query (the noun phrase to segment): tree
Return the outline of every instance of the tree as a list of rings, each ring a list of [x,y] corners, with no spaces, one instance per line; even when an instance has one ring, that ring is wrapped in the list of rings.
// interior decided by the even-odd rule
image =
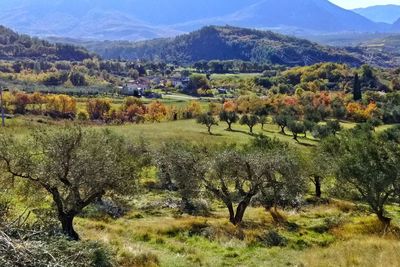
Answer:
[[[362,95],[361,86],[358,73],[355,73],[354,79],[353,90],[353,97],[354,101],[358,101],[362,99]]]
[[[329,120],[331,121],[327,121],[327,126],[331,131],[333,135],[336,135],[336,133],[342,130],[342,127],[339,121],[337,120]]]
[[[314,128],[316,125],[316,123],[312,121],[308,120],[305,120],[303,123],[305,128],[305,132],[304,133],[306,139],[307,137],[307,132],[312,132]]]
[[[347,110],[345,105],[343,99],[342,99],[338,97],[333,100],[331,105],[332,107],[332,113],[333,117],[339,120],[345,118]]]
[[[260,116],[259,119],[259,123],[261,124],[262,128],[263,131],[264,129],[265,124],[269,123],[268,122],[268,117],[266,116]]]
[[[12,102],[15,108],[14,112],[17,114],[25,114],[26,112],[27,105],[30,104],[30,100],[29,95],[23,92],[17,92],[17,93],[13,95]]]
[[[372,118],[368,120],[367,119],[367,124],[370,124],[374,131],[375,131],[376,128],[382,125],[383,125],[382,119],[381,121],[379,118]]]
[[[239,119],[239,117],[236,112],[232,111],[228,111],[224,110],[220,112],[219,116],[220,120],[226,122],[228,125],[227,131],[232,131],[232,127],[231,127],[233,123],[236,123]]]
[[[233,148],[228,148],[223,151],[219,151],[213,155],[209,162],[209,172],[202,178],[205,188],[214,196],[225,204],[229,212],[229,220],[233,225],[237,225],[241,223],[243,219],[246,210],[254,196],[258,193],[263,182],[264,175],[266,174],[269,167],[265,162],[268,158],[261,151],[257,152],[249,152],[243,151]],[[237,207],[235,212],[234,205],[237,202]]]
[[[111,108],[111,101],[108,99],[102,99],[96,98],[98,99],[92,99],[87,102],[86,109],[88,113],[91,120],[104,120],[106,117]]]
[[[73,85],[76,86],[86,86],[87,84],[86,80],[85,75],[79,72],[73,71],[75,72],[71,72],[70,76],[70,80]]]
[[[279,114],[274,117],[274,123],[278,125],[281,129],[281,133],[283,134],[287,134],[285,132],[285,128],[288,126],[289,122],[293,120],[293,117],[289,115],[287,115],[283,113]]]
[[[148,121],[155,122],[160,122],[165,119],[168,113],[167,107],[162,102],[158,101],[152,101],[147,107],[147,112],[146,116],[145,116]]]
[[[200,115],[199,115],[197,119],[197,123],[200,124],[205,125],[208,129],[208,133],[212,136],[211,127],[218,124],[216,120],[213,116],[208,113],[204,113]]]
[[[189,78],[189,83],[187,87],[188,93],[195,94],[196,94],[198,89],[209,89],[209,82],[206,76],[207,75],[197,74],[191,74]]]
[[[371,210],[375,213],[386,229],[390,225],[391,219],[386,216],[385,207],[390,201],[398,199],[398,192],[400,181],[400,168],[398,162],[400,161],[399,144],[396,140],[387,139],[382,137],[388,135],[377,135],[370,132],[366,132],[358,130],[344,132],[339,138],[332,137],[324,141],[322,146],[326,154],[335,162],[334,167],[334,172],[338,180],[343,186],[343,190],[350,189],[357,193],[357,197],[361,198],[370,206]]]
[[[263,177],[263,183],[260,192],[260,201],[264,208],[269,212],[276,223],[281,223],[285,221],[278,211],[278,207],[284,208],[289,207],[298,207],[301,202],[301,198],[307,193],[308,187],[303,171],[303,164],[298,152],[293,150],[287,146],[279,145],[272,148],[268,153],[268,158],[265,162],[267,165],[268,174]]]
[[[246,114],[241,117],[240,122],[241,125],[247,125],[249,128],[250,134],[253,134],[253,130],[254,126],[258,124],[259,122],[259,117],[253,114],[249,115]]]
[[[302,122],[295,121],[291,121],[288,123],[288,127],[290,131],[291,131],[293,135],[293,139],[299,142],[298,139],[298,134],[302,134],[307,130]]]
[[[79,240],[79,235],[74,231],[73,220],[84,208],[110,191],[122,192],[132,187],[135,170],[135,164],[127,149],[127,145],[123,139],[107,131],[84,130],[78,127],[64,127],[55,131],[40,129],[31,134],[28,138],[22,139],[16,138],[9,134],[1,134],[0,139],[0,161],[5,171],[15,177],[27,180],[32,183],[39,186],[52,196],[64,234],[75,240]]]
[[[331,170],[334,163],[330,160],[325,153],[325,152],[321,146],[316,146],[318,147],[313,148],[312,153],[309,154],[309,157],[306,162],[307,164],[306,168],[306,172],[309,178],[313,184],[315,189],[315,195],[318,199],[322,197],[322,189],[323,183],[327,177],[332,176]]]
[[[182,203],[182,211],[194,215],[196,211],[196,207],[192,200],[199,196],[201,189],[200,182],[201,184],[201,178],[204,174],[206,170],[203,164],[201,164],[203,158],[202,153],[197,147],[181,142],[171,142],[165,144],[154,153],[156,164],[159,170],[159,176],[163,187],[169,190],[177,191],[181,197]]]
[[[76,99],[72,97],[65,95],[52,95],[47,97],[46,109],[46,113],[52,117],[55,118],[68,118],[72,119],[75,117],[76,111]]]
[[[323,139],[328,137],[333,134],[331,129],[326,125],[316,125],[313,130],[312,133],[312,134],[314,138]]]

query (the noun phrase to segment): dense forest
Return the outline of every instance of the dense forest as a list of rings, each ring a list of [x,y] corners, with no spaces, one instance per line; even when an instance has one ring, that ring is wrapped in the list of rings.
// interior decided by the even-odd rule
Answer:
[[[92,57],[91,53],[85,49],[71,45],[63,44],[52,44],[43,40],[25,35],[21,35],[7,28],[0,25],[0,58],[14,60],[20,58],[59,60],[80,61]]]

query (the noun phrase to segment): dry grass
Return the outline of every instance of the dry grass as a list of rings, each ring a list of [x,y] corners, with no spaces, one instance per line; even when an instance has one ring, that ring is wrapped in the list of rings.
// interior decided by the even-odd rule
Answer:
[[[373,267],[395,267],[400,266],[400,243],[398,240],[386,239],[375,237],[366,237],[364,238],[356,238],[356,239],[343,242],[339,242],[327,248],[321,249],[321,248],[305,251],[301,258],[302,266],[313,267],[348,267],[352,266]]]

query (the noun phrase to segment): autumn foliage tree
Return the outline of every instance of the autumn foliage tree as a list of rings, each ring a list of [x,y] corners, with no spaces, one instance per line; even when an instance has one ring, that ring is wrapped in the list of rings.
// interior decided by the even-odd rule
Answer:
[[[88,113],[91,120],[105,120],[107,115],[111,108],[111,101],[108,99],[103,99],[97,98],[95,99],[91,99],[87,102],[86,107],[86,109]]]
[[[164,104],[159,101],[152,101],[147,107],[147,112],[145,116],[148,121],[155,122],[160,122],[165,119],[168,113],[168,109],[167,108]]]

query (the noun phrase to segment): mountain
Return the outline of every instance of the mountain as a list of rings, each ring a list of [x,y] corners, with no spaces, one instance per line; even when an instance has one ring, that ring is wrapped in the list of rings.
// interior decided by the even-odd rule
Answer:
[[[289,66],[302,65],[309,65],[327,61],[347,63],[351,65],[360,65],[361,61],[342,50],[321,46],[312,42],[267,31],[254,30],[229,26],[209,26],[189,34],[185,34],[174,38],[158,39],[133,43],[129,42],[104,42],[93,45],[90,47],[106,58],[116,58],[120,57],[132,60],[138,59],[151,60],[160,60],[168,62],[191,63],[203,60],[240,60],[264,63],[280,64]]]
[[[353,11],[375,22],[382,22],[390,24],[394,23],[394,22],[400,18],[400,5],[379,5],[375,6],[370,6],[372,7],[354,9]]]
[[[392,27],[393,31],[398,32],[400,32],[400,17],[393,25]]]
[[[112,0],[7,0],[0,0],[0,23],[21,32],[33,35],[92,39],[99,40],[140,40],[164,37],[170,37],[195,30],[207,25],[232,25],[240,27],[267,29],[300,35],[308,33],[385,31],[390,30],[390,25],[383,23],[377,23],[351,11],[339,7],[326,0],[199,0]]]
[[[15,60],[24,58],[37,59],[62,60],[80,61],[92,57],[92,55],[85,49],[71,45],[61,44],[53,44],[37,38],[32,38],[26,35],[20,35],[6,27],[0,26],[0,59],[6,59]]]
[[[326,0],[278,0],[263,0],[235,13],[232,19],[242,26],[250,27],[272,27],[276,28],[283,27],[288,27],[321,32],[331,32],[354,31],[358,32],[380,30],[384,30],[386,26],[383,24],[377,24],[351,11],[339,7]]]

